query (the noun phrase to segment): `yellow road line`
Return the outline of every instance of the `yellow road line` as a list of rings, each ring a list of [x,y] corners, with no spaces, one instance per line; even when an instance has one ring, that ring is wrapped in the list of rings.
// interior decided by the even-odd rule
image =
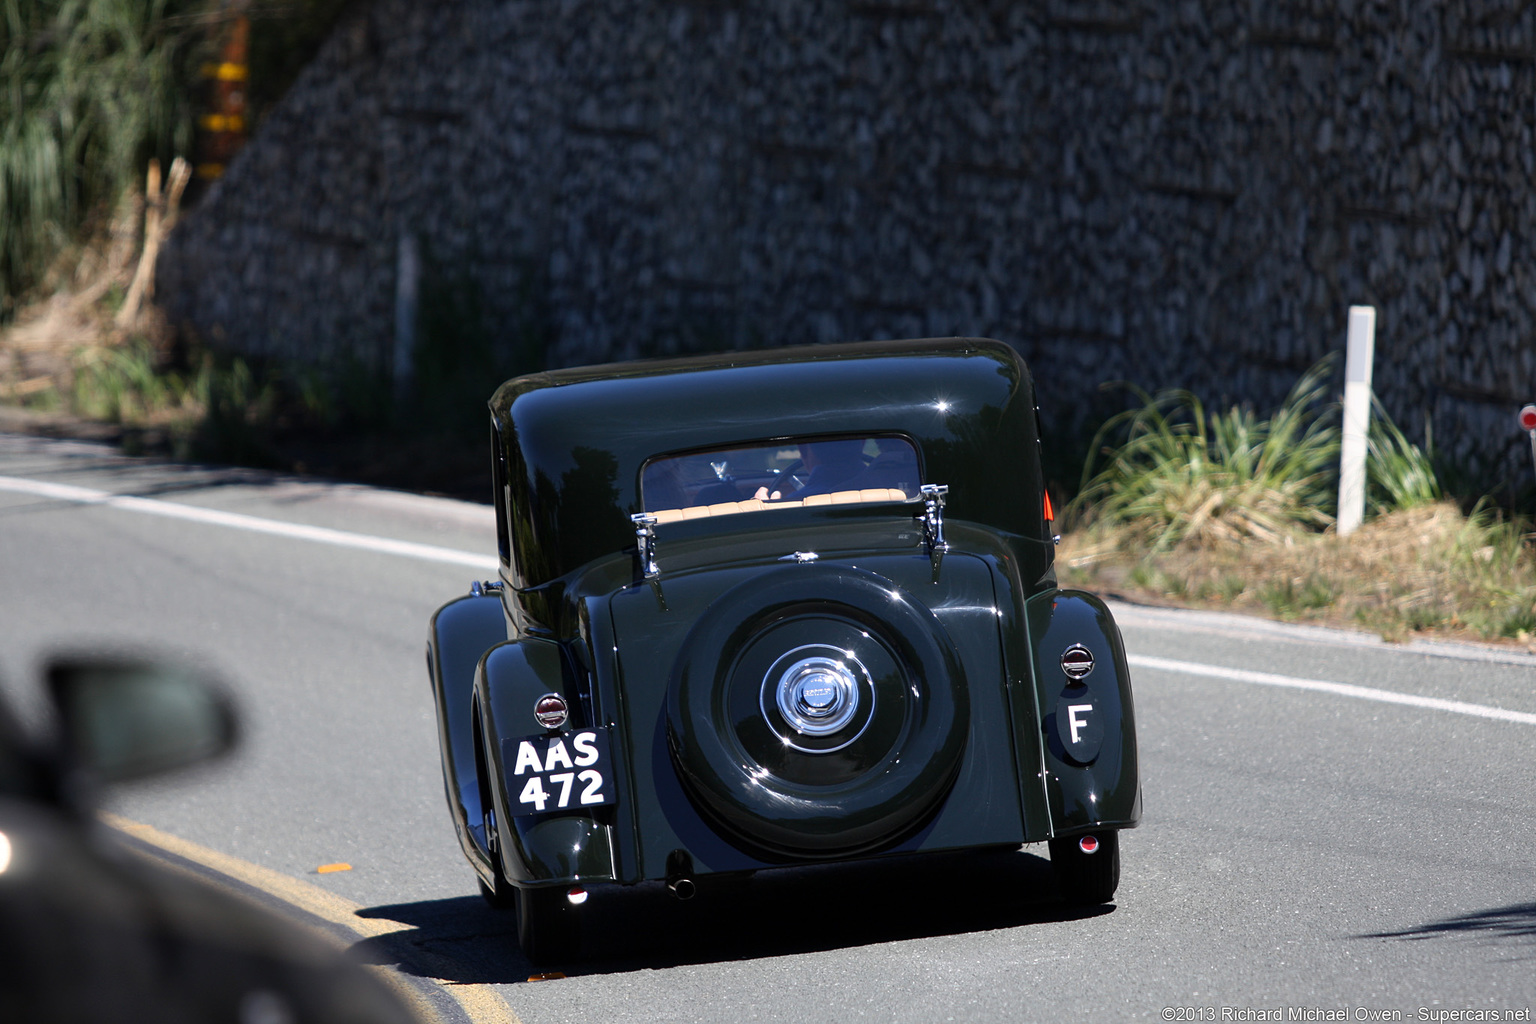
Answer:
[[[324,889],[261,866],[200,845],[154,828],[111,813],[102,813],[102,820],[110,826],[173,855],[201,865],[227,877],[268,894],[306,913],[347,929],[363,938],[371,938],[411,930],[412,925],[384,919],[359,916],[360,906]],[[474,1024],[523,1024],[494,990],[484,985],[452,983],[434,979],[459,1005]]]

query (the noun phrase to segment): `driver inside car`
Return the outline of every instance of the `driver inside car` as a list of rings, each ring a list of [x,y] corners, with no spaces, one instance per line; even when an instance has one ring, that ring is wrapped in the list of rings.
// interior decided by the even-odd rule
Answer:
[[[866,468],[863,457],[864,439],[807,442],[800,444],[800,454],[803,467],[808,473],[803,484],[797,489],[786,492],[766,486],[759,487],[753,497],[762,500],[792,500],[846,489],[849,483]]]

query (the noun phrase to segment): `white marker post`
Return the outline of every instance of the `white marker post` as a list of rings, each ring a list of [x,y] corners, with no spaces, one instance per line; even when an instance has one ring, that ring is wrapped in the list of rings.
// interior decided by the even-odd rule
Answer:
[[[1337,528],[1339,536],[1347,536],[1363,523],[1365,501],[1367,441],[1371,403],[1371,382],[1374,351],[1375,309],[1368,306],[1352,306],[1349,311]]]

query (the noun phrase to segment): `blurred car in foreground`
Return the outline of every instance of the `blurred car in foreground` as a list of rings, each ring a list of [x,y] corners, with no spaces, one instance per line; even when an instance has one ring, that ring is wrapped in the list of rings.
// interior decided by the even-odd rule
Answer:
[[[91,796],[101,785],[158,775],[219,756],[232,747],[237,729],[233,711],[219,692],[193,673],[141,659],[79,658],[55,661],[46,674],[60,729],[51,741],[25,735],[7,708],[0,704],[0,1022],[229,1022],[233,1024],[397,1024],[418,1019],[389,987],[320,936],[129,849],[96,816]]]

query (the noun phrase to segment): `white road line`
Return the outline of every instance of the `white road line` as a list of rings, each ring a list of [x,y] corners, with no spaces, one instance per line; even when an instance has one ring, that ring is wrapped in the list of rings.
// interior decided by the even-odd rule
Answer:
[[[125,495],[74,486],[0,475],[0,490],[79,504],[104,506],[128,511],[352,548],[436,562],[468,566],[495,573],[499,565],[494,558],[482,554],[320,527],[298,524],[158,500]]]
[[[1128,662],[1132,666],[1260,685],[1273,686],[1327,693],[1341,696],[1450,712],[1521,724],[1536,725],[1536,714],[1508,710],[1456,701],[1414,695],[1329,681],[1307,679],[1149,656],[1129,655]]]
[[[444,563],[463,565],[493,572],[499,567],[494,559],[476,553],[325,528],[292,523],[73,486],[0,475],[0,490],[81,504],[106,506],[123,510]],[[1536,714],[1320,680],[1313,680],[1133,654],[1127,660],[1133,666],[1253,684],[1323,692],[1341,696],[1443,711],[1536,726]]]
[[[1413,637],[1403,641],[1386,641],[1378,634],[1318,625],[1274,621],[1241,614],[1181,608],[1154,608],[1108,599],[1107,603],[1120,626],[1207,634],[1242,639],[1280,640],[1286,642],[1374,649],[1431,657],[1536,668],[1536,654],[1511,647]]]

